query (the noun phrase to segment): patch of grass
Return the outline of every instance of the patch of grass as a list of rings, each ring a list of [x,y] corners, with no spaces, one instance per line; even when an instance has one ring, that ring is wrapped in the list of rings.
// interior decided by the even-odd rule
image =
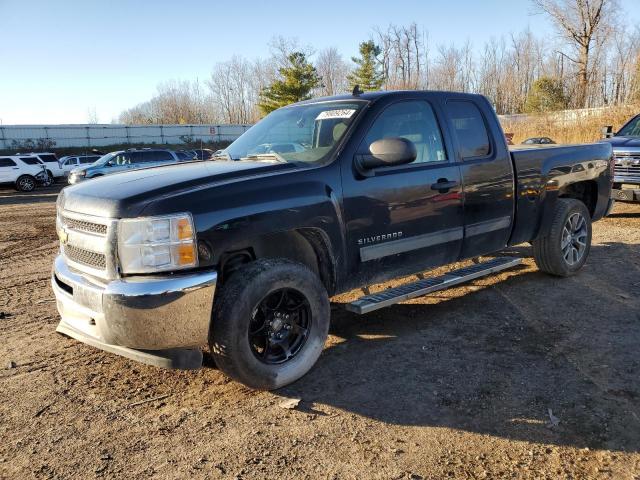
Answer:
[[[558,143],[564,144],[583,143],[591,143],[602,139],[602,130],[604,126],[612,125],[615,132],[632,117],[640,112],[640,105],[630,105],[580,111],[553,112],[506,118],[500,120],[505,133],[514,133],[513,144],[519,144],[529,137],[549,137]]]

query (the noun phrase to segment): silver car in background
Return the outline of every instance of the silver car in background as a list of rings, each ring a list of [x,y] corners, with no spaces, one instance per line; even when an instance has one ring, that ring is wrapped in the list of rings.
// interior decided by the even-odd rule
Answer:
[[[187,161],[194,160],[193,156],[181,151],[177,152],[165,149],[148,149],[132,149],[121,151],[111,152],[101,157],[92,164],[73,169],[69,174],[68,181],[69,184],[75,184],[85,180],[119,172]]]

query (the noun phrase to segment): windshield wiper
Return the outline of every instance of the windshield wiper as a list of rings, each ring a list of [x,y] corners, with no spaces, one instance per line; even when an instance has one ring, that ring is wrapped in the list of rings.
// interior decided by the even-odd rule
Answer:
[[[283,163],[287,163],[287,160],[282,157],[282,156],[275,152],[268,152],[270,153],[250,154],[240,160],[259,160],[274,159],[278,161]]]

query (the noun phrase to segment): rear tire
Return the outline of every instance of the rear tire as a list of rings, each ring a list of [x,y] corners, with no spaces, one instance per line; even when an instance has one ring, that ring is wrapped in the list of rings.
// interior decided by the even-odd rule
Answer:
[[[34,190],[36,186],[36,179],[30,175],[21,175],[16,181],[16,190],[24,192],[30,192]]]
[[[209,342],[212,356],[217,366],[228,376],[252,388],[269,390],[280,388],[297,380],[307,373],[316,362],[321,353],[328,334],[330,315],[330,307],[327,292],[317,275],[304,265],[284,259],[262,259],[250,263],[237,270],[220,289],[214,303]]]
[[[535,261],[540,270],[556,276],[565,277],[573,275],[579,271],[585,263],[590,251],[592,232],[591,216],[584,203],[575,199],[560,198],[556,202],[551,228],[546,236],[537,239],[532,242]]]

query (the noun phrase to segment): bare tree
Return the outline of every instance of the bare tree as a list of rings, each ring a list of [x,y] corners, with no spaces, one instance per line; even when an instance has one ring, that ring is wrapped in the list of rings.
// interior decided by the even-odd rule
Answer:
[[[203,95],[198,81],[194,82],[172,80],[159,84],[157,88],[157,94],[148,101],[137,105],[121,113],[119,118],[121,123],[132,124],[168,124],[207,123],[213,120],[206,106],[206,99]]]
[[[329,47],[319,52],[315,63],[316,70],[322,79],[322,85],[318,90],[318,95],[328,96],[346,92],[348,91],[348,84],[347,77],[349,73],[349,68],[338,51],[336,47]]]
[[[423,83],[422,75],[426,59],[422,33],[415,22],[407,26],[399,26],[390,24],[385,31],[378,28],[374,29],[375,43],[380,46],[382,71],[386,88],[416,89]]]
[[[98,117],[95,105],[94,107],[89,107],[87,110],[87,123],[90,124],[97,124],[98,122]]]
[[[230,61],[218,63],[214,66],[211,76],[207,83],[209,87],[212,101],[218,111],[218,116],[224,123],[241,124],[251,123],[258,118],[257,103],[259,92],[263,85],[256,82],[256,76],[255,66],[242,57],[234,56]]]
[[[576,94],[576,102],[579,107],[588,107],[588,87],[589,87],[592,50],[595,46],[603,43],[610,32],[614,18],[613,13],[617,11],[617,0],[532,0],[539,10],[549,15],[560,33],[573,50],[573,55],[565,55],[569,60],[575,64],[577,68],[578,86]]]
[[[309,45],[302,45],[297,38],[278,36],[273,36],[268,44],[271,53],[271,57],[276,70],[280,68],[287,67],[289,64],[288,57],[294,52],[301,52],[308,58],[315,54],[315,49]]]

